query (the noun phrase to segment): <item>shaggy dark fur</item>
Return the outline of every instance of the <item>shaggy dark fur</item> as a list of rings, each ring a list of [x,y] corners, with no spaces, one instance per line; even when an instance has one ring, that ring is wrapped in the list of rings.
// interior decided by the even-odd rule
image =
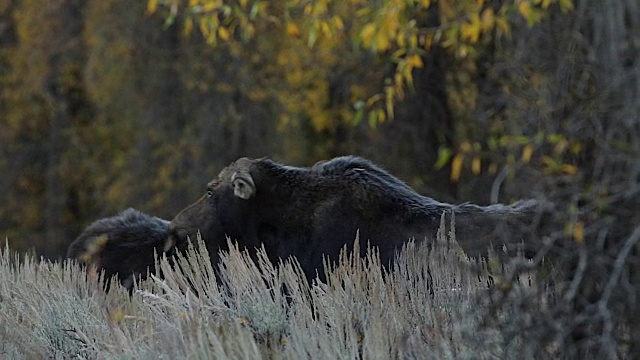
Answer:
[[[117,274],[123,286],[130,290],[134,282],[134,278],[146,276],[148,269],[154,272],[154,253],[161,254],[169,232],[169,221],[147,215],[136,210],[130,208],[117,215],[96,221],[86,228],[84,232],[76,238],[69,247],[67,257],[77,259],[81,262],[92,266],[98,271],[104,270],[106,280]]]
[[[318,163],[310,168],[300,168],[281,165],[270,160],[241,158],[221,171],[218,177],[207,185],[207,193],[195,203],[180,212],[171,222],[171,244],[183,244],[188,236],[193,237],[199,230],[215,261],[218,250],[227,250],[226,235],[250,250],[264,245],[267,253],[273,261],[293,256],[297,258],[309,279],[314,278],[318,269],[321,274],[323,255],[336,260],[341,248],[353,244],[358,231],[360,235],[360,252],[364,253],[368,243],[378,248],[383,265],[389,263],[400,246],[411,238],[417,241],[434,238],[443,214],[455,214],[457,239],[469,256],[485,255],[490,244],[518,243],[522,238],[509,235],[509,223],[518,218],[526,218],[534,202],[522,202],[512,206],[496,205],[485,207],[470,204],[454,205],[443,203],[417,193],[403,182],[369,161],[358,157],[346,156]]]

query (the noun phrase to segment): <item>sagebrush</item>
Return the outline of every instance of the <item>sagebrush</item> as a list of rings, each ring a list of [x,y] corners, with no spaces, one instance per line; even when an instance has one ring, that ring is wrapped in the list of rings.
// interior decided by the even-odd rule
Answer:
[[[0,350],[3,358],[194,358],[237,359],[281,358],[286,359],[361,359],[418,358],[423,359],[532,358],[554,354],[558,349],[531,340],[536,330],[535,312],[544,309],[554,299],[532,272],[514,274],[517,266],[531,263],[521,258],[506,265],[493,260],[485,262],[470,261],[457,246],[452,235],[441,232],[420,244],[410,242],[405,245],[391,269],[382,268],[374,248],[362,259],[344,252],[335,263],[326,262],[327,282],[308,284],[297,262],[292,258],[273,265],[261,250],[256,261],[236,246],[222,255],[218,270],[210,263],[208,254],[201,241],[172,263],[165,258],[159,260],[157,275],[135,285],[132,296],[114,280],[108,292],[103,291],[102,279],[73,262],[53,262],[12,254],[8,246],[0,253]],[[509,305],[494,306],[497,300]]]

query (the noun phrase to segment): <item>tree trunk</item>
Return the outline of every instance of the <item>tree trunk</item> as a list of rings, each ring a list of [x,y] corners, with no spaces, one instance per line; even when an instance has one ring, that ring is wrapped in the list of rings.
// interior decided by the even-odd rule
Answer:
[[[72,116],[69,104],[72,98],[69,83],[75,63],[81,61],[81,43],[77,39],[82,29],[82,6],[69,1],[60,1],[49,4],[52,21],[48,30],[54,33],[51,38],[55,40],[45,44],[44,52],[48,57],[48,74],[42,91],[50,112],[47,143],[47,157],[45,165],[45,206],[44,213],[45,239],[46,243],[38,245],[38,250],[46,257],[54,258],[63,253],[66,246],[72,239],[68,225],[69,205],[69,189],[66,185],[70,176],[63,167],[64,159],[70,153],[68,131],[72,125]]]

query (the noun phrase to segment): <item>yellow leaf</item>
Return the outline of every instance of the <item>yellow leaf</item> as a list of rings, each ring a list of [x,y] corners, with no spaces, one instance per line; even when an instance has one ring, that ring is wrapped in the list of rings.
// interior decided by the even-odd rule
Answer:
[[[482,31],[486,31],[484,32],[490,31],[493,27],[495,23],[495,18],[493,9],[489,8],[487,8],[482,12],[481,21],[481,25]]]
[[[566,174],[572,175],[577,173],[578,169],[576,166],[567,164],[563,164],[560,169],[561,169],[562,172]]]
[[[464,153],[467,152],[469,152],[472,148],[471,144],[467,141],[464,141],[460,146],[460,151]]]
[[[381,109],[379,109],[377,110],[378,116],[378,120],[381,124],[382,123],[386,120],[386,116],[385,112]]]
[[[332,30],[330,26],[327,22],[321,22],[320,25],[320,27],[324,36],[329,39],[333,38],[332,37]]]
[[[397,43],[399,48],[401,49],[405,49],[406,47],[406,38],[404,33],[403,32],[399,32],[397,37],[396,40]]]
[[[533,153],[533,149],[532,145],[529,144],[525,146],[524,147],[522,151],[522,160],[525,164],[530,162]]]
[[[404,86],[404,79],[403,74],[401,74],[398,70],[394,75],[394,85],[396,86],[396,90],[401,98],[402,96],[403,98],[403,90],[402,90]],[[409,79],[407,79],[409,83],[410,83],[412,79],[409,73]]]
[[[295,23],[291,22],[288,22],[286,25],[286,30],[288,35],[294,37],[296,37],[300,35],[300,31],[298,27]]]
[[[423,67],[423,62],[420,56],[416,54],[415,54],[408,56],[406,59],[407,65],[408,65],[412,68],[419,68]]]
[[[572,142],[571,146],[570,147],[570,152],[575,155],[579,154],[582,150],[582,145],[581,143],[576,141],[577,142]]]
[[[573,231],[573,235],[574,241],[578,244],[583,244],[584,242],[584,223],[579,221],[575,223]]]
[[[480,157],[477,157],[477,156],[472,159],[472,171],[474,175],[479,175],[481,171],[481,161]]]
[[[223,41],[227,41],[228,40],[230,36],[230,32],[229,31],[226,27],[222,26],[218,28],[218,35]]]
[[[541,163],[544,167],[549,168],[557,168],[557,163],[552,157],[544,155],[541,159]]]
[[[417,34],[413,34],[409,36],[409,43],[411,48],[416,48],[418,45],[418,38]]]
[[[460,178],[464,156],[461,154],[457,154],[453,159],[452,161],[450,179],[453,182],[457,182]]]
[[[559,155],[565,152],[568,147],[569,147],[569,143],[567,140],[563,139],[560,139],[556,144],[554,148],[554,152]]]
[[[246,32],[250,38],[254,36],[255,32],[255,27],[252,23],[248,23],[250,24],[247,24]]]
[[[368,47],[371,46],[371,43],[376,31],[376,26],[371,23],[367,23],[363,28],[360,33],[360,36],[362,40],[364,45]]]
[[[158,1],[156,0],[149,0],[147,3],[147,12],[151,14],[155,12],[157,9],[158,5]]]
[[[424,8],[428,8],[431,4],[431,0],[421,0],[421,3]]]
[[[202,11],[206,13],[214,12],[216,10],[221,6],[216,2],[212,2],[214,1],[210,2],[207,2],[202,5]]]
[[[420,37],[420,41],[424,48],[424,49],[429,50],[432,46],[434,40],[434,36],[432,33],[428,33],[423,36]],[[415,35],[412,37],[416,37]]]
[[[325,14],[327,11],[327,5],[326,1],[322,1],[318,0],[313,2],[312,15],[317,16]]]
[[[460,30],[461,38],[469,41],[472,43],[476,43],[478,42],[481,30],[481,25],[479,15],[475,13],[471,15],[470,22],[466,22],[461,25]]]
[[[548,9],[548,8],[551,4],[552,1],[550,0],[542,0],[542,5],[541,5],[543,9]]]
[[[383,95],[381,94],[377,94],[372,96],[368,99],[367,98],[366,107],[368,108],[373,106],[376,102],[380,101],[383,97]]]
[[[185,24],[183,29],[183,33],[185,36],[190,35],[193,29],[193,20],[192,18],[188,18],[187,20],[186,18]]]
[[[355,16],[358,18],[365,18],[369,16],[373,11],[373,7],[366,6],[362,6],[357,10],[355,12]],[[366,3],[366,0],[363,0],[362,3]],[[352,4],[355,5],[359,5],[357,4]],[[352,2],[354,1],[352,0],[351,0]]]
[[[389,115],[389,119],[394,117],[394,107],[393,109],[394,101],[394,94],[395,96],[394,88],[391,86],[386,86],[385,89],[386,110],[388,115]]]
[[[199,24],[199,28],[201,32],[205,38],[209,38],[210,31],[209,27],[209,23],[204,19],[200,19]]]
[[[574,7],[573,2],[572,0],[561,0],[559,1],[562,12],[566,12],[570,10],[573,10]]]
[[[381,52],[385,51],[389,49],[391,44],[389,38],[389,37],[382,33],[378,33],[375,39],[375,49]]]
[[[264,14],[268,11],[267,10],[269,7],[270,2],[266,1],[262,1],[257,3],[258,5],[258,14]]]
[[[519,3],[518,10],[523,17],[523,18],[528,20],[531,13],[531,9],[528,2],[527,1],[523,1]]]
[[[459,28],[454,26],[444,31],[439,37],[440,44],[444,48],[449,48],[453,47],[454,48],[458,45],[459,41]]]

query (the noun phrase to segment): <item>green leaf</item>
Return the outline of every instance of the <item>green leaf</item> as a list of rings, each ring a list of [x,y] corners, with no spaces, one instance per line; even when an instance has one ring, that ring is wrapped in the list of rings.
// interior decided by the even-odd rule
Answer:
[[[369,125],[370,127],[375,129],[377,126],[377,112],[375,111],[370,111],[368,115],[368,119]]]
[[[450,148],[443,146],[441,146],[438,151],[438,157],[436,162],[433,167],[437,170],[441,169],[448,164],[453,154],[453,153]]]

